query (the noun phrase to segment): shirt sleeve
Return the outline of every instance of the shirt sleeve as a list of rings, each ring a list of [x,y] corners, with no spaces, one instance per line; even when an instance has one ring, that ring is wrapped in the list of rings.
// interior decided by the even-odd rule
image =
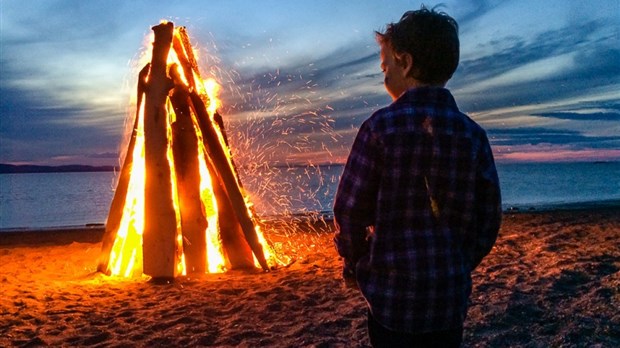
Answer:
[[[379,183],[381,160],[378,141],[373,135],[368,119],[360,128],[353,145],[340,180],[334,203],[334,216],[336,224],[336,231],[334,240],[339,253],[345,260],[345,265],[353,265],[364,255],[368,252],[368,243],[366,239],[366,228],[374,224],[377,195]]]
[[[476,215],[477,229],[475,238],[470,255],[471,268],[473,269],[479,265],[482,260],[491,250],[497,238],[501,222],[502,211],[501,210],[501,195],[498,176],[494,161],[493,156],[488,140],[485,135],[478,160],[478,166],[476,184]]]

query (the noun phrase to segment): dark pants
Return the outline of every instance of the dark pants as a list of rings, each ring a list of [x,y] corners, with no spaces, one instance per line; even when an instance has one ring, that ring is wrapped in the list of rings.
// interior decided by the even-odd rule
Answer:
[[[376,321],[369,310],[368,315],[368,329],[370,341],[373,347],[388,347],[392,348],[401,347],[442,347],[440,348],[460,347],[462,340],[463,328],[459,329],[418,334],[403,333],[389,330]]]

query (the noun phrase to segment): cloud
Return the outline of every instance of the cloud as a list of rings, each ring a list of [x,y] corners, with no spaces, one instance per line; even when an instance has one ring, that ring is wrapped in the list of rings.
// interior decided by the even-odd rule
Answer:
[[[499,5],[495,1],[483,0],[472,0],[465,2],[460,2],[454,10],[456,11],[453,16],[454,18],[458,18],[459,28],[460,35],[467,34],[470,24],[477,22],[482,17],[488,14]],[[444,10],[443,8],[439,8],[439,10]]]
[[[96,153],[88,155],[87,156],[87,157],[92,158],[101,158],[108,159],[112,158],[113,159],[117,159],[119,158],[119,154],[115,152],[106,152],[102,153]]]
[[[377,109],[391,102],[383,87],[377,47],[372,32],[394,15],[396,20],[409,3],[362,3],[353,9],[348,5],[335,5],[326,17],[323,6],[315,4],[276,6],[246,4],[168,3],[52,1],[43,3],[4,1],[2,6],[3,29],[0,33],[0,78],[1,142],[0,161],[44,160],[47,153],[58,158],[74,158],[81,153],[94,159],[100,154],[114,154],[122,135],[128,94],[133,92],[132,64],[150,27],[162,18],[170,18],[177,25],[188,25],[192,39],[203,50],[218,55],[206,58],[205,71],[216,75],[223,87],[223,114],[239,147],[253,156],[297,161],[307,157],[304,153],[321,158],[339,158],[346,154],[359,125]],[[463,61],[449,85],[462,110],[470,113],[502,141],[498,146],[542,145],[547,137],[555,147],[573,141],[577,147],[618,148],[618,137],[613,134],[619,113],[620,50],[617,45],[616,16],[583,14],[578,20],[559,18],[539,21],[535,13],[513,11],[533,5],[480,0],[455,4],[444,9],[460,21]],[[506,13],[514,13],[536,24],[535,28],[498,26]],[[329,21],[345,16],[356,20]],[[536,10],[544,6],[537,2]]]
[[[584,121],[611,121],[615,122],[620,121],[620,111],[613,112],[600,112],[588,113],[566,112],[549,112],[545,113],[535,114],[532,116],[538,116],[551,118],[563,120]]]
[[[2,2],[2,28],[0,42],[2,54],[0,58],[0,108],[1,112],[0,133],[2,140],[0,162],[29,162],[38,163],[55,162],[78,158],[82,159],[82,163],[88,162],[89,155],[116,150],[122,132],[124,116],[123,102],[127,99],[122,88],[124,75],[127,69],[127,60],[135,50],[135,45],[130,54],[120,42],[126,38],[128,28],[124,19],[119,14],[124,5],[114,6],[104,3],[89,4],[63,1],[51,1],[43,3]]]
[[[0,154],[0,162],[13,162],[24,161],[43,162],[51,156],[58,157],[72,155],[87,155],[93,153],[104,152],[117,148],[123,126],[124,112],[118,108],[101,106],[97,107],[77,102],[71,104],[59,101],[45,90],[33,90],[8,87],[3,80],[0,86],[0,110],[2,110],[2,122],[0,122],[0,135],[2,139],[2,150]],[[110,119],[121,121],[110,123]]]
[[[599,20],[594,20],[578,26],[569,26],[554,30],[549,30],[529,39],[513,36],[501,42],[495,41],[489,42],[491,54],[473,58],[462,61],[450,85],[460,97],[465,109],[474,112],[510,105],[521,105],[546,102],[550,100],[566,98],[582,94],[588,88],[602,88],[617,89],[620,78],[620,68],[617,63],[620,58],[620,50],[613,45],[613,38],[606,35],[609,23]],[[534,69],[539,69],[539,74],[534,73]],[[595,41],[592,37],[599,37]]]
[[[576,148],[570,144],[556,145],[543,144],[534,146],[528,145],[508,148],[500,146],[493,147],[494,156],[496,161],[501,162],[547,162],[590,161],[616,161],[620,160],[620,149],[606,149]]]
[[[573,144],[576,146],[584,146],[585,143],[589,147],[601,147],[599,148],[609,147],[608,143],[614,143],[620,146],[620,137],[614,136],[588,136],[576,131],[574,131],[548,128],[527,127],[506,129],[491,129],[487,131],[492,144],[501,145],[520,145],[527,144],[531,145],[548,144]]]

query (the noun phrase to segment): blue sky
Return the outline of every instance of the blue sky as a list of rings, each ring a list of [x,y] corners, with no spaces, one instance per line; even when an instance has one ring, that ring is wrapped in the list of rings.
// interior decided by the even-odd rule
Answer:
[[[222,84],[222,113],[226,119],[233,146],[242,163],[320,163],[344,161],[358,126],[375,110],[391,101],[383,89],[378,51],[373,32],[398,19],[407,10],[420,8],[420,1],[77,1],[32,1],[0,0],[0,162],[19,164],[72,164],[117,165],[131,97],[134,91],[139,58],[153,26],[163,18],[186,28],[199,51],[202,76],[213,75]],[[453,1],[443,1],[443,9],[460,23],[461,63],[449,85],[461,109],[487,129],[497,161],[620,160],[620,4],[620,0],[578,1],[555,0],[539,1]],[[425,2],[430,8],[437,3]]]

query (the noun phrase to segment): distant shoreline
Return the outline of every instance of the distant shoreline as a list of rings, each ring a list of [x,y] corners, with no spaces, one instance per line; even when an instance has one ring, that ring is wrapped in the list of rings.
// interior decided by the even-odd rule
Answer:
[[[0,164],[0,174],[16,174],[39,173],[57,173],[80,172],[109,172],[118,171],[119,168],[114,166],[100,166],[78,165],[45,166],[35,165],[22,165]]]
[[[566,211],[595,210],[620,209],[620,199],[610,199],[608,200],[602,200],[578,202],[556,203],[534,204],[517,204],[509,206],[504,206],[502,209],[504,213],[530,213],[543,212]]]
[[[112,172],[121,170],[119,166],[101,166],[79,165],[80,164],[55,166],[43,165],[16,165],[0,163],[0,174],[45,173],[57,173],[80,172]],[[275,168],[283,168],[314,167],[342,167],[345,163],[319,163],[315,164],[303,163],[271,163],[268,167]],[[528,163],[533,164],[543,164],[547,163],[551,164],[564,163],[587,163],[596,165],[605,164],[612,164],[620,162],[616,160],[596,160],[594,161],[553,162],[504,162],[498,161],[498,166]]]
[[[16,165],[0,163],[0,174],[16,174],[39,173],[57,173],[80,172],[110,172],[119,171],[121,167],[115,166],[101,166],[79,165],[64,165],[58,166],[36,165]],[[276,163],[269,166],[273,168],[290,168],[307,167],[311,165],[306,163]],[[341,163],[321,163],[312,165],[310,166],[316,167],[343,166],[345,165]]]

